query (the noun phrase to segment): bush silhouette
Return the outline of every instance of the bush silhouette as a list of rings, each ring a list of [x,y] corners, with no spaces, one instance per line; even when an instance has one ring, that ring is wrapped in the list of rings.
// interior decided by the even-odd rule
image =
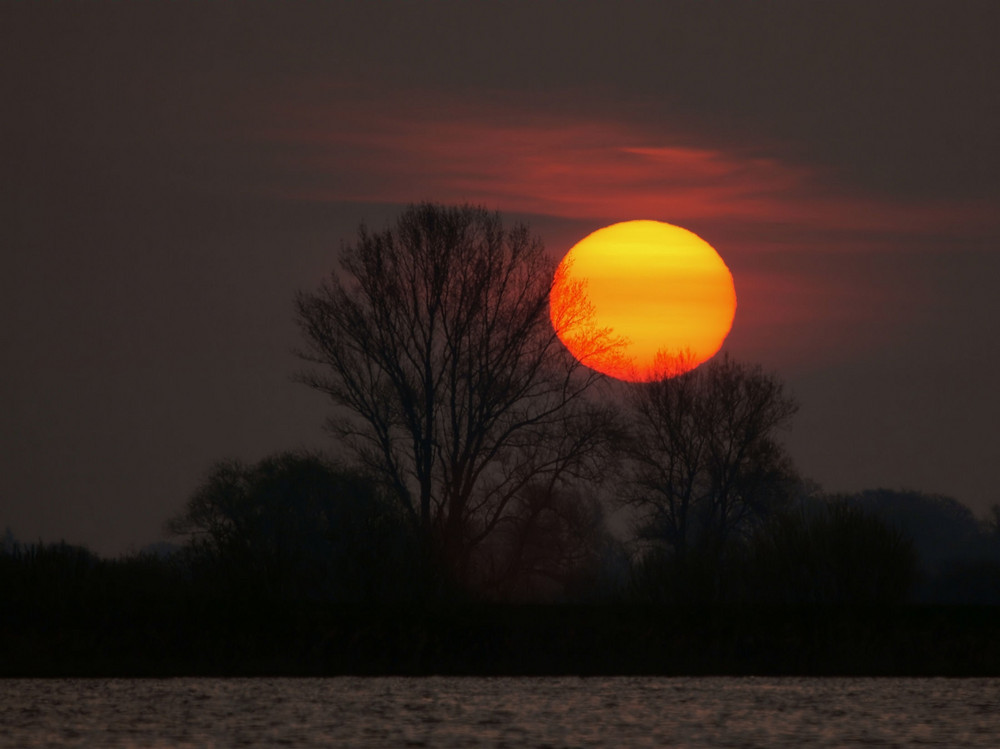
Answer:
[[[781,514],[759,530],[750,540],[742,567],[745,581],[745,595],[754,601],[781,604],[813,604],[843,606],[879,606],[906,601],[916,578],[916,558],[911,541],[901,532],[863,509],[840,502],[819,506],[812,511],[799,510]]]
[[[412,525],[379,491],[376,483],[355,471],[343,469],[313,454],[283,453],[249,466],[234,460],[217,463],[189,501],[183,513],[169,523],[172,532],[188,536],[187,558],[197,578],[207,586],[276,599],[313,599],[349,602],[390,600],[414,595],[423,584],[422,550]]]

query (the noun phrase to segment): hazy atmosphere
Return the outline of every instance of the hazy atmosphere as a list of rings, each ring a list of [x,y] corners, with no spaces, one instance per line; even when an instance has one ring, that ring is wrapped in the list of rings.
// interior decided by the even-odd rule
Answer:
[[[0,160],[4,172],[0,237],[0,525],[23,541],[68,539],[114,555],[156,542],[217,459],[255,460],[282,449],[335,449],[323,426],[328,402],[291,378],[299,368],[294,296],[318,286],[363,221],[380,231],[412,202],[475,203],[528,223],[556,258],[593,230],[620,220],[653,219],[685,226],[713,244],[733,273],[739,308],[723,351],[776,373],[801,405],[785,439],[800,473],[831,491],[904,488],[953,496],[980,514],[999,499],[993,469],[998,456],[1000,280],[1000,6],[990,2],[839,2],[413,3],[65,4],[0,2]]]

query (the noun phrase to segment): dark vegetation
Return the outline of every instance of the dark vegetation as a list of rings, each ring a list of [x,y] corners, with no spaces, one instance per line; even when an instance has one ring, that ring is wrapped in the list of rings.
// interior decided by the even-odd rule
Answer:
[[[779,380],[759,368],[722,357],[679,377],[628,386],[601,378],[567,354],[551,331],[546,300],[552,268],[536,239],[479,208],[411,207],[393,228],[374,235],[364,229],[326,285],[296,300],[304,340],[302,381],[329,396],[338,461],[317,454],[284,453],[250,464],[229,460],[215,464],[168,527],[177,542],[111,561],[72,544],[17,543],[8,531],[0,555],[0,675],[447,673],[745,673],[1000,674],[1000,507],[984,522],[952,498],[885,490],[831,497],[810,489],[795,471],[779,439],[797,409]],[[586,322],[586,304],[576,310],[596,352],[621,344]]]

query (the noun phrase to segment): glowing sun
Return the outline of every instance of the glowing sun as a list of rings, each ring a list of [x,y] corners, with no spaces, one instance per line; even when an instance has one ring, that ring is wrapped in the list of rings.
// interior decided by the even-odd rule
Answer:
[[[593,232],[571,248],[557,268],[550,295],[550,316],[556,333],[565,346],[582,364],[613,377],[629,381],[649,381],[680,374],[697,366],[718,352],[731,328],[736,308],[736,296],[731,272],[713,247],[690,231],[664,222],[642,220],[617,223]]]

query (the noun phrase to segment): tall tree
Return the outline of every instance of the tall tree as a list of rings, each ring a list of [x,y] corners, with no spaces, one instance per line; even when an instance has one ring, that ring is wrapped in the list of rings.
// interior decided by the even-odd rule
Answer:
[[[599,376],[578,364],[558,342],[548,315],[548,299],[555,266],[536,237],[522,224],[505,227],[499,215],[478,207],[419,204],[406,209],[394,226],[376,234],[361,226],[355,244],[344,249],[339,268],[318,291],[298,295],[297,314],[306,345],[300,356],[313,365],[300,379],[330,397],[337,408],[328,425],[366,465],[384,476],[399,500],[459,576],[466,574],[475,548],[494,531],[527,487],[556,486],[592,471],[607,435],[598,426],[602,411],[585,398]],[[594,346],[609,345],[608,336],[597,333]]]
[[[787,499],[795,475],[790,462],[776,435],[787,424],[798,408],[779,380],[756,366],[742,364],[724,355],[682,375],[632,386],[628,393],[633,429],[627,450],[633,466],[628,499],[639,510],[642,536],[665,545],[672,555],[682,559],[694,544],[703,555],[707,548],[719,549],[737,532],[743,530]]]

